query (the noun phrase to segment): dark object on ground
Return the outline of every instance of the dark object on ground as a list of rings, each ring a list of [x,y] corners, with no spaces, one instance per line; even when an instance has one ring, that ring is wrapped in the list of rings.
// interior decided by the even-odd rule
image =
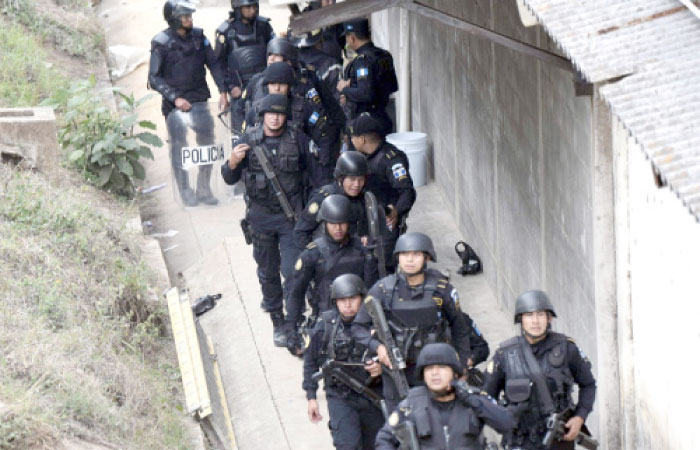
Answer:
[[[475,274],[481,271],[482,268],[480,259],[473,249],[473,248],[463,241],[459,241],[455,246],[455,250],[462,262],[462,266],[458,270],[458,274],[465,276],[466,275]]]
[[[197,298],[192,305],[192,309],[195,315],[199,316],[212,309],[216,304],[217,300],[223,296],[220,294],[215,294],[213,295],[208,295]]]

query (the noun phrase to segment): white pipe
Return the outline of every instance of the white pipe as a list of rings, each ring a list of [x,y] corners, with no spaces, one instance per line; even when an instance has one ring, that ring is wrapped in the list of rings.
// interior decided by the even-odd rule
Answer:
[[[682,4],[686,6],[691,12],[693,14],[698,18],[700,19],[700,9],[696,6],[695,5],[693,1],[689,0],[679,0]]]
[[[410,64],[410,43],[411,39],[410,30],[410,14],[408,10],[404,8],[399,8],[400,20],[400,31],[399,54],[400,63],[399,76],[399,114],[398,127],[399,131],[404,132],[411,130],[411,87]]]

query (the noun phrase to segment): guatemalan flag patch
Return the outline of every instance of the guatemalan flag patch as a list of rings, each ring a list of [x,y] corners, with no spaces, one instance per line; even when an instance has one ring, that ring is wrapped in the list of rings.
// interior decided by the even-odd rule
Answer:
[[[357,76],[357,78],[365,78],[367,77],[369,73],[368,68],[360,68],[356,70]]]
[[[313,112],[309,118],[309,122],[312,124],[316,124],[319,118],[319,116],[318,112]]]
[[[403,164],[400,163],[398,164],[393,165],[391,169],[395,179],[401,179],[402,177],[406,177],[407,173],[405,168],[404,168]]]

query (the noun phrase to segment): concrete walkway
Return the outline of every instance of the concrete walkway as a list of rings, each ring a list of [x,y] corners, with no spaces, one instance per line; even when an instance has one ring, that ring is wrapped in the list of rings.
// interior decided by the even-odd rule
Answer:
[[[245,245],[238,223],[244,212],[243,200],[228,197],[216,208],[181,208],[173,196],[167,147],[155,150],[156,160],[146,164],[148,178],[146,186],[167,183],[167,187],[149,195],[142,211],[142,218],[152,221],[154,234],[177,230],[174,237],[160,239],[171,282],[184,284],[189,288],[192,299],[204,294],[222,293],[223,297],[214,309],[201,317],[200,324],[214,341],[231,412],[238,448],[245,450],[269,449],[292,450],[331,449],[332,445],[328,428],[325,401],[321,399],[324,421],[316,426],[307,420],[305,395],[301,389],[302,363],[282,349],[273,347],[271,322],[259,307],[261,296],[251,247]],[[418,188],[418,201],[409,219],[410,230],[427,232],[435,241],[439,263],[434,266],[453,275],[451,280],[460,293],[462,306],[473,317],[493,348],[514,332],[512,322],[499,307],[483,275],[464,277],[455,274],[460,264],[453,247],[461,237],[444,201],[434,184]],[[98,16],[106,31],[108,45],[121,44],[148,49],[151,37],[166,26],[162,18],[162,0],[103,0],[98,9]],[[203,27],[208,38],[213,39],[215,29],[227,15],[229,1],[204,1],[194,17],[195,26]],[[117,85],[139,97],[146,94],[147,65],[143,65],[119,81]],[[165,141],[164,120],[160,112],[160,98],[157,94],[140,109],[141,117],[158,123],[158,132]],[[261,2],[261,14],[272,18],[275,30],[286,29],[287,10]],[[218,167],[213,174],[218,177]]]

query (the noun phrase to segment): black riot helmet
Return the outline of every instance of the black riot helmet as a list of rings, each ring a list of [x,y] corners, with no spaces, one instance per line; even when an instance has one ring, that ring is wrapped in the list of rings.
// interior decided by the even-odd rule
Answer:
[[[330,287],[330,297],[333,303],[340,298],[347,298],[359,295],[363,296],[367,294],[367,288],[362,278],[355,274],[351,273],[346,273],[335,278]]]
[[[259,106],[258,111],[258,115],[262,115],[267,112],[273,112],[288,115],[288,97],[284,95],[278,94],[268,94],[261,100]]]
[[[276,62],[267,66],[263,72],[263,84],[278,83],[287,84],[291,86],[295,84],[296,80],[294,71],[290,65],[284,62]]]
[[[272,54],[281,55],[285,60],[293,63],[297,63],[298,59],[298,50],[290,41],[285,38],[281,37],[277,37],[269,41],[267,48],[267,57]]]
[[[334,171],[334,178],[337,179],[347,176],[366,176],[368,172],[368,163],[366,157],[361,152],[355,151],[347,151],[340,155],[336,163]]]
[[[322,29],[315,29],[307,32],[296,34],[291,34],[290,39],[296,47],[300,49],[313,47],[316,43],[320,41],[322,37]]]
[[[427,366],[436,365],[444,365],[452,368],[456,378],[462,373],[462,367],[455,349],[450,345],[446,343],[432,343],[427,345],[420,351],[416,365],[416,370],[418,374],[417,378],[422,381],[423,377],[423,371]]]
[[[350,201],[345,195],[334,194],[325,198],[322,203],[317,216],[317,220],[332,223],[349,223],[356,220]]]
[[[396,242],[393,254],[396,257],[400,252],[417,251],[421,251],[428,254],[432,262],[437,262],[437,258],[431,238],[424,233],[416,232],[407,232],[399,237]]]
[[[231,5],[233,9],[235,9],[244,6],[248,6],[257,5],[259,4],[259,0],[231,0]]]
[[[556,315],[553,306],[547,295],[543,291],[537,290],[531,290],[523,293],[517,298],[515,307],[514,322],[517,324],[521,322],[521,318],[523,313],[539,311],[548,311],[554,318]]]
[[[182,25],[181,16],[191,14],[195,12],[196,8],[194,4],[185,0],[167,0],[163,8],[163,15],[170,28],[174,31],[177,31]]]

